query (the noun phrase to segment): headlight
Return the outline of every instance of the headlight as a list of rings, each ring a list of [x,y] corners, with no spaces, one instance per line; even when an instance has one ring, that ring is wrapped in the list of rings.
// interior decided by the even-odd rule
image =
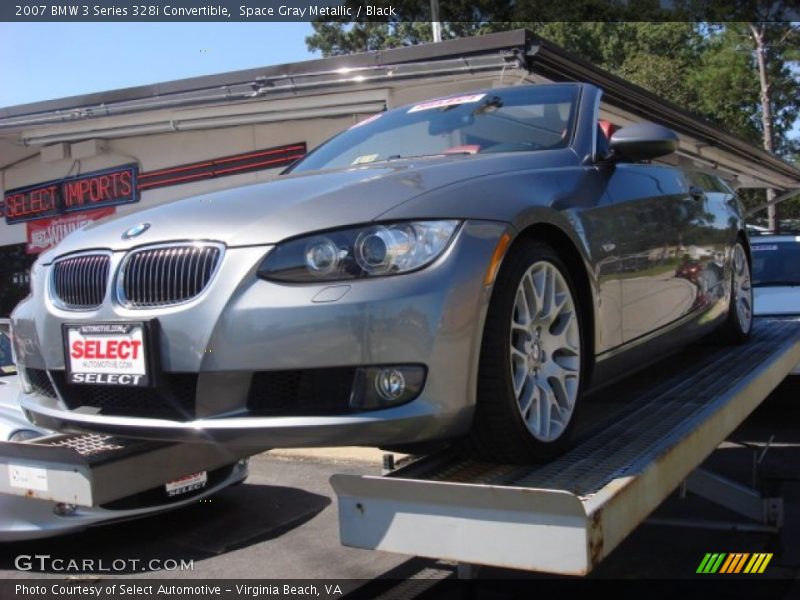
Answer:
[[[289,282],[319,282],[401,274],[420,269],[433,261],[445,250],[457,229],[460,221],[452,220],[436,220],[372,225],[311,235],[287,241],[277,245],[264,260],[259,268],[258,275],[266,279]]]

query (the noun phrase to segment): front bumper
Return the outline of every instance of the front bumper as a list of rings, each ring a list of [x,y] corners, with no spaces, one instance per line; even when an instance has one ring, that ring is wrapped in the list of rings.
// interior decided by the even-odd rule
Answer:
[[[61,392],[54,397],[23,393],[20,404],[38,426],[61,431],[87,431],[170,441],[214,441],[270,447],[403,444],[445,438],[466,432],[472,419],[476,372],[484,317],[491,289],[483,283],[494,248],[507,227],[499,222],[466,221],[449,247],[435,263],[420,271],[400,276],[326,284],[280,284],[259,279],[255,273],[268,247],[228,248],[219,271],[206,292],[186,305],[134,311],[112,301],[110,292],[100,309],[89,311],[65,311],[55,306],[44,292],[48,269],[39,269],[33,296],[19,305],[12,316],[19,366],[48,372],[54,382],[63,369],[62,323],[158,319],[161,372],[168,374],[197,374],[196,391],[191,419],[153,418],[152,414],[109,415],[95,407],[67,405]],[[427,368],[427,380],[419,397],[404,405],[385,409],[329,415],[284,414],[275,417],[254,414],[249,401],[254,374],[297,370],[419,363]],[[120,264],[124,253],[113,253],[111,272]]]

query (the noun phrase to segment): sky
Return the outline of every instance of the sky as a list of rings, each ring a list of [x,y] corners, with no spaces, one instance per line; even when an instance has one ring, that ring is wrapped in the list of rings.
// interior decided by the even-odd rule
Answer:
[[[308,22],[271,23],[0,23],[0,107],[203,75],[318,58],[306,49],[305,37],[314,31]]]

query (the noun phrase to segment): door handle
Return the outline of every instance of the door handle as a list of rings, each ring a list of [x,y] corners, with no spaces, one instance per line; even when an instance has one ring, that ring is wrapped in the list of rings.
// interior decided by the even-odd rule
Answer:
[[[706,196],[704,190],[699,187],[695,186],[691,186],[689,189],[689,195],[695,200],[700,200],[705,199]]]

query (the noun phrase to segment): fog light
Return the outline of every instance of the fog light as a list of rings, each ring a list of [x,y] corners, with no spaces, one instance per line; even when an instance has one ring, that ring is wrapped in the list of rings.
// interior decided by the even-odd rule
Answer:
[[[404,376],[398,369],[381,369],[375,379],[375,387],[379,396],[388,402],[393,402],[402,396],[405,391],[406,385]]]
[[[420,365],[397,365],[389,366],[362,367],[357,370],[350,400],[350,407],[359,410],[387,408],[411,401],[421,393],[425,382],[426,368]]]
[[[63,503],[57,503],[53,509],[54,514],[58,516],[68,516],[76,512],[77,506],[73,504]]]

